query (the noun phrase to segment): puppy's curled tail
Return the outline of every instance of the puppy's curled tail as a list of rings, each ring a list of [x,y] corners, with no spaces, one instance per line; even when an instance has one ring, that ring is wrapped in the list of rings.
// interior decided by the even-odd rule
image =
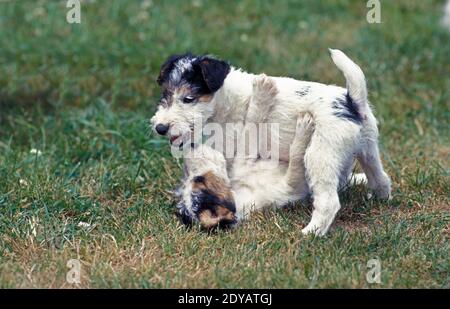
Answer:
[[[347,86],[348,94],[353,101],[358,107],[359,112],[363,119],[365,115],[367,115],[368,104],[366,80],[363,72],[360,67],[341,51],[336,49],[329,49],[331,56],[333,61],[336,65],[343,73],[345,77],[347,82]]]

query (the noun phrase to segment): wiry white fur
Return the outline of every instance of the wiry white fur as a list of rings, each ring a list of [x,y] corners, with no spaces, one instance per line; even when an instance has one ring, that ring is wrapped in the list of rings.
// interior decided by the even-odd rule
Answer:
[[[278,91],[275,98],[277,103],[266,118],[266,122],[279,124],[279,141],[280,159],[285,162],[289,162],[290,146],[294,139],[298,115],[302,113],[310,113],[314,119],[315,130],[304,157],[307,181],[313,197],[314,209],[310,223],[301,231],[306,234],[311,232],[321,236],[326,233],[340,207],[338,188],[347,183],[355,158],[359,160],[366,176],[369,187],[379,198],[390,198],[390,179],[383,170],[378,149],[378,132],[376,120],[367,101],[367,92],[365,78],[360,68],[343,53],[337,50],[331,50],[332,59],[346,76],[348,89],[314,82],[300,81],[285,77],[273,77]],[[188,128],[194,115],[203,117],[208,122],[214,122],[223,125],[227,123],[244,123],[253,93],[253,85],[256,75],[250,74],[238,69],[232,68],[223,85],[214,95],[210,103],[179,107],[183,104],[175,102],[170,108],[160,109],[152,119],[153,123],[167,123],[174,127]],[[363,119],[360,124],[338,117],[332,103],[339,98],[343,99],[348,92],[358,107]],[[283,199],[275,188],[260,193],[273,197],[274,202]],[[307,93],[300,96],[298,91]],[[265,166],[258,166],[262,171]]]
[[[279,207],[305,198],[309,193],[305,178],[304,157],[305,151],[310,140],[313,130],[313,119],[307,114],[300,116],[297,121],[295,137],[290,149],[290,158],[289,163],[285,162],[278,163],[271,160],[255,160],[239,158],[235,159],[230,172],[230,177],[236,205],[238,219],[242,220],[246,219],[251,212],[268,206]]]
[[[184,182],[182,197],[185,205],[193,217],[196,217],[192,210],[192,198],[196,198],[191,185],[195,176],[200,176],[210,172],[224,180],[225,184],[230,185],[236,208],[236,216],[239,222],[247,219],[251,212],[270,206],[276,207],[283,206],[290,202],[297,201],[307,196],[308,190],[306,184],[303,158],[314,127],[312,117],[306,114],[299,117],[296,128],[296,135],[291,146],[290,162],[277,162],[270,160],[259,160],[236,157],[227,171],[225,158],[222,153],[206,145],[198,145],[185,160],[187,171],[187,176]]]
[[[202,126],[215,112],[215,102],[210,102],[207,104],[200,104],[190,105],[182,103],[183,96],[177,92],[173,94],[173,103],[168,109],[165,105],[160,105],[155,115],[152,117],[151,122],[155,127],[157,123],[163,123],[171,125],[167,136],[171,139],[176,137],[176,143],[180,143],[182,140],[186,140],[188,136],[190,136],[192,132],[194,124],[198,121],[200,121]]]
[[[192,68],[192,61],[195,61],[195,57],[194,59],[188,59],[190,60],[182,59],[176,63],[176,65],[174,69],[171,73],[171,80],[175,81],[179,81],[181,79],[182,73],[191,68]]]

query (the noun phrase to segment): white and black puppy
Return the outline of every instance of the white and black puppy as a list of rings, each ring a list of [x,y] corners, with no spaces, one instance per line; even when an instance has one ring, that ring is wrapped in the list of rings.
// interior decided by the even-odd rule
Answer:
[[[276,97],[277,104],[271,110],[265,122],[279,124],[279,154],[282,161],[289,161],[289,148],[294,138],[298,115],[302,113],[310,113],[314,119],[315,129],[304,157],[307,182],[312,193],[314,208],[311,221],[301,232],[322,235],[326,233],[340,208],[338,189],[346,183],[355,159],[359,161],[367,178],[369,188],[380,198],[386,199],[390,197],[391,187],[390,179],[383,169],[379,154],[377,122],[372,112],[368,101],[365,77],[360,67],[339,50],[330,50],[333,61],[346,77],[347,88],[313,82],[300,81],[285,77],[273,77],[278,91]],[[244,123],[253,93],[253,83],[256,76],[230,66],[227,62],[208,56],[196,56],[188,54],[170,57],[162,67],[158,80],[164,90],[160,105],[152,120],[155,131],[162,135],[167,135],[172,142],[192,134],[195,122],[202,118],[202,124],[211,123]]]

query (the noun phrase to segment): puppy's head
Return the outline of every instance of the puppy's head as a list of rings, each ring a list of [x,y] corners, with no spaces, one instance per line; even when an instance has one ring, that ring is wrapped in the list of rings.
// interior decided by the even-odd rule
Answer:
[[[210,171],[200,176],[195,176],[190,180],[188,186],[190,190],[186,190],[182,201],[178,203],[177,207],[179,216],[184,225],[190,225],[194,223],[199,223],[204,230],[211,230],[218,227],[223,228],[231,228],[237,221],[236,214],[236,209],[233,197],[229,185],[222,179]]]
[[[154,130],[161,135],[167,135],[171,142],[179,144],[184,141],[193,131],[195,122],[201,121],[201,126],[210,118],[214,111],[215,106],[214,97],[215,93],[222,87],[224,81],[230,70],[230,66],[227,62],[219,60],[209,56],[194,56],[190,54],[172,56],[162,65],[158,79],[158,83],[162,88],[163,92],[157,112],[151,120]]]

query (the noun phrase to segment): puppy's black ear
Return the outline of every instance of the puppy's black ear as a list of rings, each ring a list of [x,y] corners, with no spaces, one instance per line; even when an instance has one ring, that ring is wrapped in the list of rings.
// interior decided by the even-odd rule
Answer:
[[[221,60],[215,59],[211,57],[206,56],[199,59],[197,65],[200,67],[203,78],[209,90],[213,93],[222,87],[223,84],[226,77],[230,71],[230,65],[226,62]]]
[[[172,55],[167,59],[161,67],[159,75],[157,79],[157,82],[160,86],[167,80],[170,73],[173,69],[177,61],[186,56],[187,55]]]

